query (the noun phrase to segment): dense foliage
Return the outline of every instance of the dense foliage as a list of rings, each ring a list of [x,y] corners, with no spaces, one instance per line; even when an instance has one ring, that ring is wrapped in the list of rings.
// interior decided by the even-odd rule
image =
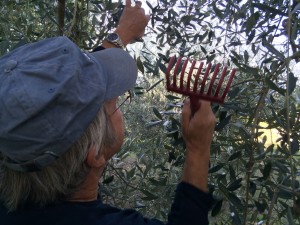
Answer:
[[[180,177],[184,156],[184,145],[180,131],[180,110],[182,98],[165,92],[163,80],[169,55],[179,55],[207,62],[219,63],[238,68],[238,73],[225,104],[212,106],[218,119],[212,150],[209,183],[210,190],[217,198],[211,213],[211,224],[300,224],[299,162],[300,90],[297,84],[297,77],[300,73],[299,63],[300,57],[300,1],[272,0],[233,0],[225,1],[177,0],[143,1],[149,8],[151,20],[143,43],[136,43],[128,49],[137,60],[141,76],[137,87],[130,94],[132,103],[122,105],[127,125],[127,138],[122,150],[112,161],[106,170],[101,187],[103,200],[124,207],[135,207],[146,215],[166,219],[175,187]],[[63,35],[68,36],[84,49],[89,50],[98,45],[102,38],[115,27],[123,7],[121,2],[105,0],[60,0],[56,1],[36,0],[2,0],[0,4],[0,55],[21,45],[48,37]]]

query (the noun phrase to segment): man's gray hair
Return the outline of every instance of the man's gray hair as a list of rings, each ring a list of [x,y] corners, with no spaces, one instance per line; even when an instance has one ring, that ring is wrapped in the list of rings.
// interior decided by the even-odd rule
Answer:
[[[102,107],[97,116],[89,126],[86,131],[76,143],[58,159],[51,165],[37,172],[20,172],[11,170],[3,166],[0,167],[0,199],[8,209],[10,211],[16,210],[19,207],[26,204],[34,204],[40,206],[44,206],[48,204],[68,200],[74,192],[76,192],[85,179],[90,168],[85,162],[89,148],[93,145],[95,145],[99,152],[104,146],[109,145],[114,141],[114,131],[104,107]],[[3,157],[0,153],[0,159]]]

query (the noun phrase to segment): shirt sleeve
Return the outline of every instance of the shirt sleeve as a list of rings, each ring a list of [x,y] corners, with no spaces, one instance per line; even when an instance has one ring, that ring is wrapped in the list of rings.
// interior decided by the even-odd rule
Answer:
[[[174,201],[172,206],[171,211],[168,217],[168,221],[167,225],[181,225],[185,224],[192,225],[205,225],[209,224],[208,219],[208,213],[213,203],[213,198],[210,193],[206,193],[191,185],[184,182],[180,182],[177,187]]]

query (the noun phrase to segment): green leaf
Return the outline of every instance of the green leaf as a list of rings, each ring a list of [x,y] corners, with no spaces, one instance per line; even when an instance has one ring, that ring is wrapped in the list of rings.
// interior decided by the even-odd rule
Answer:
[[[227,125],[228,125],[231,119],[231,115],[228,116],[217,124],[215,128],[215,131],[219,131],[225,127]]]
[[[223,168],[224,164],[219,164],[209,169],[209,173],[214,173],[218,171]]]
[[[252,195],[253,197],[255,193],[257,189],[257,188],[256,184],[253,182],[251,180],[249,186],[250,184],[249,189],[249,190]]]
[[[271,162],[267,162],[264,168],[263,169],[262,173],[263,175],[264,180],[267,180],[265,179],[269,178],[270,175],[272,170],[272,163]]]
[[[158,180],[157,180],[153,178],[149,178],[149,180],[153,185],[158,186],[166,186],[167,180],[167,178],[162,179]]]
[[[296,138],[294,138],[291,142],[291,153],[294,155],[298,153],[299,151],[299,140]]]
[[[200,35],[199,36],[199,42],[202,42],[208,35],[209,31],[206,31],[204,34]],[[202,51],[206,53],[206,49],[205,51]]]
[[[275,119],[278,124],[282,127],[284,127],[284,125],[280,118],[279,118],[273,108],[271,108],[272,115]]]
[[[256,55],[258,51],[259,48],[257,47],[256,46],[253,42],[251,45],[251,49],[254,55]],[[250,35],[251,35],[251,34],[250,33]]]
[[[246,22],[246,33],[249,33],[251,30],[252,32],[252,30],[257,23],[259,19],[260,15],[260,14],[257,10],[257,12],[251,15]]]
[[[101,183],[106,184],[107,184],[111,183],[114,179],[114,178],[113,174],[112,176],[110,176],[107,178]]]
[[[2,55],[6,53],[8,51],[9,47],[9,41],[8,40],[4,40],[0,42],[0,55]]]
[[[238,211],[238,210],[242,210],[242,208],[238,208],[234,205],[231,205],[230,208],[231,216],[230,214],[231,222],[230,224],[235,225],[242,225],[242,223],[239,212]]]
[[[153,111],[156,116],[158,119],[163,120],[163,118],[159,111],[154,107],[153,106]]]
[[[241,157],[242,156],[242,152],[240,151],[236,151],[238,152],[235,152],[229,157],[228,161],[232,161],[236,159]]]
[[[236,59],[238,60],[242,60],[242,58],[239,54],[232,50],[231,52]]]
[[[293,214],[290,207],[287,209],[287,214],[288,224],[291,225],[297,225],[295,223],[295,219],[293,218]]]
[[[126,170],[126,177],[128,180],[132,178],[135,174],[136,167],[133,167],[128,173]]]
[[[213,207],[211,212],[211,216],[213,217],[217,216],[220,212],[222,207],[223,201],[224,200],[220,200],[216,201],[215,205]]]
[[[244,58],[245,64],[248,64],[249,60],[249,54],[247,50],[245,50],[244,53]]]
[[[218,19],[222,19],[223,18],[223,14],[221,10],[217,8],[216,3],[218,1],[216,1],[212,4],[213,8],[213,9],[218,17],[220,18]]]
[[[274,13],[276,15],[287,16],[287,12],[286,14],[284,11],[276,9],[276,8],[266,5],[268,4],[256,3],[252,3],[252,7],[253,6],[263,11],[268,12]]]
[[[183,16],[180,20],[180,22],[182,22],[185,26],[190,24],[191,21],[194,17],[194,15],[187,15]]]
[[[160,120],[159,121],[155,121],[147,123],[146,126],[148,128],[149,128],[159,125],[164,121]]]
[[[275,161],[273,162],[274,166],[275,166],[282,172],[286,174],[290,174],[290,171],[288,167],[282,163],[278,161]]]
[[[246,45],[247,43],[247,45],[251,43],[255,36],[256,30],[254,30],[256,29],[252,30],[248,36],[247,41]],[[255,53],[255,49],[253,52]]]
[[[106,11],[107,10],[112,10],[116,9],[119,5],[119,3],[112,3],[110,0],[107,5]]]
[[[235,98],[241,90],[240,91],[240,86],[239,88],[238,86],[234,88],[229,90],[228,95],[230,99]]]
[[[144,67],[140,57],[138,57],[137,60],[136,59],[138,69],[144,74]]]
[[[300,1],[294,8],[291,13],[293,14],[297,12],[299,9],[300,11]],[[296,1],[295,0],[295,2],[296,2]]]
[[[232,180],[236,179],[236,173],[232,166],[230,164],[229,167],[230,180]]]
[[[201,51],[205,54],[207,54],[207,52],[205,48],[201,45],[200,44]]]
[[[239,41],[235,41],[231,42],[230,43],[228,46],[228,47],[233,46],[239,46],[243,44],[238,40]]]
[[[288,87],[288,94],[291,95],[293,91],[294,91],[296,87],[297,81],[298,78],[295,77],[293,73],[289,73],[288,80],[289,78]]]
[[[214,35],[214,31],[212,30],[210,30],[208,34],[208,39],[210,42],[213,35]]]
[[[207,62],[212,62],[212,61],[216,56],[216,54],[212,54],[207,57]]]
[[[233,206],[240,209],[240,208],[244,208],[243,207],[241,200],[233,193],[228,191],[228,190],[223,184],[219,182],[218,185],[219,188],[226,197],[231,203]]]
[[[242,126],[242,128],[241,126],[239,130],[241,137],[242,135],[242,138],[250,139],[251,138],[251,134],[250,133],[246,128]]]
[[[275,91],[276,91],[280,94],[284,96],[285,96],[285,91],[284,89],[279,87],[268,78],[265,79],[266,83],[269,87],[270,88]]]
[[[233,181],[227,185],[227,189],[230,191],[234,191],[240,188],[241,187],[241,183],[243,179],[241,178],[238,179]]]
[[[292,190],[289,190],[288,187],[279,184],[278,187],[279,187],[278,196],[279,198],[283,199],[288,200],[292,198],[293,194]]]
[[[149,1],[146,1],[146,3],[151,10],[153,10],[153,7]]]
[[[166,95],[165,97],[170,100],[172,101],[181,99],[182,98],[172,95]]]
[[[285,56],[284,58],[284,55],[280,52],[271,44],[264,39],[263,39],[262,43],[264,47],[265,47],[272,53],[279,58],[279,59],[284,60]]]
[[[264,199],[261,201],[255,201],[255,205],[258,211],[258,212],[262,213],[266,211],[264,210],[266,210],[268,206]]]
[[[140,199],[147,201],[151,201],[159,198],[158,196],[146,190],[141,189],[140,191],[147,197],[143,197]]]
[[[293,41],[297,41],[296,40],[299,35],[298,34],[299,30],[300,26],[299,28],[299,23],[291,23],[293,24],[291,34],[291,38]]]

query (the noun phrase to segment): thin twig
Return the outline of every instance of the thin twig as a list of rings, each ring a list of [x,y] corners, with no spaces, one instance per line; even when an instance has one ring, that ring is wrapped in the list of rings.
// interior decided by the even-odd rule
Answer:
[[[123,177],[117,170],[113,165],[109,164],[109,165],[112,169],[123,182],[128,186],[134,189],[139,190],[141,190],[139,188],[132,185],[123,178]]]
[[[58,26],[58,31],[57,29],[58,35],[62,36],[64,33],[64,26],[65,10],[65,0],[58,0],[57,16]]]
[[[275,190],[274,190],[272,199],[271,203],[269,207],[268,213],[266,221],[266,225],[269,225],[270,223],[270,219],[271,221],[274,206],[277,200],[278,193],[278,189],[277,186]]]
[[[291,187],[292,185],[293,193],[295,193],[295,186],[296,174],[294,170],[294,165],[292,152],[291,145],[290,117],[290,99],[289,88],[290,78],[289,73],[290,75],[290,69],[289,65],[290,61],[289,60],[286,64],[287,73],[286,92],[285,99],[287,107],[286,108],[286,125],[287,143],[289,152],[289,156],[292,182]],[[287,52],[289,58],[290,45],[289,43],[292,43],[291,36],[291,22],[292,24],[291,4],[289,4],[288,17],[288,39],[289,39],[287,46]],[[295,204],[296,199],[295,195],[293,195],[293,201]]]

